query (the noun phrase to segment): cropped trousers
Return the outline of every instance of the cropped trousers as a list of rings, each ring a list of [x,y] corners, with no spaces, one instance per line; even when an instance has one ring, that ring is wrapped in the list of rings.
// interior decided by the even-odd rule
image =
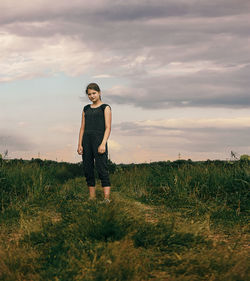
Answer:
[[[105,152],[102,154],[98,153],[98,148],[101,143],[103,138],[103,134],[99,133],[84,133],[82,142],[83,150],[82,158],[83,162],[84,174],[86,178],[86,181],[88,186],[95,186],[95,181],[94,166],[95,166],[98,173],[99,178],[101,181],[102,187],[111,186],[110,182],[108,168],[108,151],[107,142],[105,148],[106,148]]]

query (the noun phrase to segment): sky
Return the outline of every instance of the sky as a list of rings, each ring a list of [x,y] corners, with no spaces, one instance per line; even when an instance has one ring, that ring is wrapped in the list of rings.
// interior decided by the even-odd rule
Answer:
[[[112,110],[112,126],[108,144],[108,152],[111,161],[117,163],[140,163],[181,159],[203,160],[230,159],[231,150],[237,155],[250,154],[250,2],[246,0],[164,0],[94,0],[90,1],[70,0],[36,0],[30,1],[0,0],[1,15],[0,20],[0,154],[8,149],[8,157],[26,159],[37,158],[75,163],[81,161],[81,156],[77,152],[78,140],[83,107],[90,102],[85,93],[86,86],[91,82],[99,83],[102,93],[102,101],[110,105]]]

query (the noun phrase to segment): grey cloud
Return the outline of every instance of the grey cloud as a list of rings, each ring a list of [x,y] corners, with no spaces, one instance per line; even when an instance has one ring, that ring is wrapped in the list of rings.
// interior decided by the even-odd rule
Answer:
[[[219,129],[211,128],[209,129],[205,129],[193,130],[187,130],[184,135],[190,142],[186,144],[179,143],[179,147],[193,152],[221,152],[227,147],[236,147],[242,150],[246,150],[249,148],[250,138],[250,128],[232,129]]]
[[[95,7],[80,1],[73,1],[69,4],[65,0],[61,6],[56,2],[29,10],[23,9],[14,13],[4,13],[2,18],[2,30],[21,36],[37,37],[52,40],[54,36],[69,37],[87,46],[91,51],[102,54],[107,60],[93,62],[93,66],[103,73],[128,80],[131,88],[118,95],[107,90],[107,102],[129,104],[144,108],[197,107],[209,106],[216,107],[232,107],[241,108],[250,106],[250,97],[249,66],[250,60],[249,43],[250,5],[248,0],[240,0],[200,1],[196,0],[170,1],[131,1],[100,1],[100,5]],[[160,68],[168,68],[168,64],[172,62],[181,62],[194,63],[198,61],[209,61],[224,69],[220,72],[213,70],[205,70],[192,74],[187,74],[177,77],[165,75],[152,76],[151,71]],[[137,56],[145,56],[145,61],[133,65]],[[246,67],[239,68],[240,64],[246,64]],[[126,66],[132,64],[131,68]]]
[[[9,134],[1,134],[0,137],[0,149],[3,150],[8,149],[10,153],[13,150],[24,151],[28,151],[36,147],[35,144],[31,143],[30,141],[21,136],[17,136]]]
[[[130,88],[125,90],[118,95],[114,92],[107,92],[106,98],[108,102],[123,104],[123,103],[132,104],[138,107],[155,109],[157,108],[161,109],[173,107],[218,107],[241,108],[246,108],[250,107],[250,81],[248,78],[248,74],[250,70],[250,66],[246,66],[241,69],[237,69],[226,72],[204,71],[182,77],[174,77],[170,78],[166,76],[156,77],[149,77],[141,78],[137,77],[137,81],[133,80],[134,84]]]
[[[126,123],[116,124],[115,129],[115,133],[120,135],[147,138],[149,139],[146,145],[153,149],[162,149],[162,146],[168,150],[170,149],[194,152],[222,152],[227,147],[234,147],[242,150],[246,150],[249,148],[250,138],[250,128],[218,128],[214,127],[206,128],[182,128],[178,127],[174,128],[170,128],[158,126],[153,126],[139,125],[132,122],[128,122]],[[152,136],[152,139],[147,137]]]
[[[148,131],[148,130],[152,131],[152,128],[151,127],[143,126],[143,127],[137,124],[129,122],[123,122],[120,124],[116,124],[112,125],[112,132],[113,130],[115,134],[116,133],[126,135],[137,136],[146,135]]]
[[[247,1],[236,1],[217,1],[207,4],[194,1],[184,1],[180,2],[173,1],[117,2],[118,4],[111,3],[112,1],[93,10],[89,9],[88,5],[72,5],[50,8],[45,6],[32,12],[30,11],[25,14],[9,19],[8,24],[2,25],[2,29],[17,34],[25,36],[52,36],[58,34],[77,37],[94,49],[112,50],[122,56],[146,47],[165,47],[175,45],[174,52],[185,55],[187,51],[175,49],[178,45],[188,49],[188,46],[196,47],[198,43],[213,42],[213,46],[218,48],[218,43],[227,34],[233,34],[234,37],[249,35],[249,19],[236,16],[242,11],[245,15],[249,10]],[[174,18],[160,25],[149,23],[145,20],[151,19],[170,18]],[[229,20],[222,17],[225,15],[224,10],[230,10],[235,17]],[[216,15],[211,19],[204,18],[205,14],[220,13],[222,19]],[[151,54],[155,57],[154,53],[159,51],[153,48]],[[116,17],[117,23],[114,23],[109,20]],[[165,48],[165,53],[164,57],[168,57],[167,53],[169,50]],[[208,57],[203,52],[203,58]],[[212,49],[205,53],[212,53]],[[39,22],[46,23],[40,26]],[[216,34],[221,36],[213,38]],[[186,12],[189,16],[183,16]],[[193,16],[195,13],[200,17]],[[34,22],[38,24],[30,25]]]
[[[98,12],[97,17],[101,16],[104,19],[111,21],[135,21],[139,20],[157,18],[170,17],[188,15],[188,6],[185,2],[181,5],[177,3],[169,2],[170,3],[159,1],[155,1],[150,4],[146,3],[142,3],[142,1],[137,2],[127,3],[120,5],[115,5],[112,7],[106,8],[105,10]]]
[[[245,14],[250,7],[249,1],[245,0],[240,0],[236,1],[232,0],[219,0],[209,1],[189,0],[175,1],[171,0],[165,1],[159,0],[141,1],[143,0],[117,1],[108,0],[106,1],[102,1],[97,5],[91,5],[94,3],[89,3],[78,1],[72,1],[69,3],[66,1],[60,1],[61,5],[57,5],[59,1],[55,1],[49,5],[43,4],[45,5],[33,5],[32,8],[29,2],[26,10],[25,7],[25,3],[22,4],[22,9],[17,9],[1,7],[4,11],[0,21],[3,23],[9,23],[12,21],[21,22],[38,20],[39,21],[43,21],[60,18],[72,20],[90,20],[92,19],[97,20],[101,18],[102,21],[128,21],[148,18],[171,17],[190,16],[195,17],[218,17],[223,16]]]

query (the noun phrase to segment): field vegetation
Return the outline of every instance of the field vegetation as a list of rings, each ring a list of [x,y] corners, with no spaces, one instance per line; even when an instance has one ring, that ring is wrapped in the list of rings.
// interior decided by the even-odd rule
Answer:
[[[84,280],[88,281],[117,280],[193,280],[239,280],[247,280],[249,276],[248,264],[249,248],[249,199],[250,161],[246,157],[236,161],[213,161],[195,162],[182,160],[128,165],[109,163],[112,186],[112,200],[110,204],[102,204],[103,195],[99,180],[97,187],[97,200],[88,201],[88,192],[81,163],[75,164],[34,159],[28,161],[16,159],[12,160],[0,159],[0,280]]]

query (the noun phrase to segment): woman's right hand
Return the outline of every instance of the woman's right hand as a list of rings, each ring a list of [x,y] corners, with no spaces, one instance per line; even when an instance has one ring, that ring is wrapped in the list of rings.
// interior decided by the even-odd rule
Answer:
[[[77,151],[79,155],[82,155],[83,153],[83,146],[81,145],[79,145]]]

